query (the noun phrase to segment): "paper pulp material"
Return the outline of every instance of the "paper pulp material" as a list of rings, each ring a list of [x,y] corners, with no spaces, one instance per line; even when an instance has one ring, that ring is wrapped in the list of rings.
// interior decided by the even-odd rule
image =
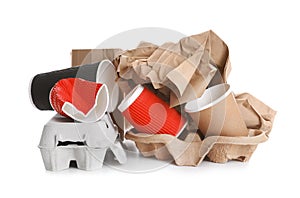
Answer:
[[[204,159],[207,156],[210,161],[214,162],[223,163],[229,160],[234,160],[245,161],[249,160],[257,145],[268,140],[268,136],[272,128],[276,112],[272,109],[251,95],[246,93],[240,94],[235,97],[242,114],[243,119],[248,127],[248,137],[209,136],[201,140],[197,133],[190,133],[183,141],[173,136],[162,134],[152,135],[141,133],[136,133],[130,132],[125,135],[127,139],[135,141],[137,147],[145,157],[155,156],[158,159],[165,160],[170,158],[174,160],[175,164],[181,166],[198,166]]]
[[[235,136],[248,136],[248,131],[239,109],[236,102],[229,85],[227,84],[220,84],[214,86],[207,89],[201,97],[195,100],[188,102],[185,107],[185,111],[188,112],[194,121],[194,122],[198,124],[198,127],[204,136],[219,136],[217,135],[234,137]]]
[[[102,167],[104,159],[107,149],[111,149],[115,156],[117,161],[122,164],[127,161],[126,154],[121,144],[118,139],[118,133],[116,127],[112,122],[110,118],[107,114],[99,121],[94,123],[77,123],[67,118],[57,115],[52,118],[44,127],[39,146],[46,170],[55,171],[68,169],[71,161],[76,161],[78,169],[87,170],[94,170]]]

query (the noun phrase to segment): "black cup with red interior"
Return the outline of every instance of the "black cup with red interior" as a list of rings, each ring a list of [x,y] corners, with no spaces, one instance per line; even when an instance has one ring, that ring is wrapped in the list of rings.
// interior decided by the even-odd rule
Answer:
[[[96,75],[99,64],[99,62],[96,63],[64,69],[50,72],[38,74],[35,76],[33,78],[30,85],[30,94],[32,102],[33,102],[34,106],[40,110],[53,110],[49,100],[49,95],[52,88],[59,80],[67,78],[82,78],[82,79],[94,82],[96,81]]]

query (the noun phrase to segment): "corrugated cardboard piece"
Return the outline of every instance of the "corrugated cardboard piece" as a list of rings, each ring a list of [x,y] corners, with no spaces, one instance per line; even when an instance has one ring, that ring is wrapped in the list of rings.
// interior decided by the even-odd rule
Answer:
[[[185,139],[186,140],[181,140],[173,136],[164,134],[154,135],[130,132],[125,135],[126,138],[135,141],[136,145],[142,154],[147,157],[154,156],[158,159],[162,160],[173,159],[176,165],[181,165],[196,166],[200,164],[206,156],[207,156],[210,161],[221,163],[227,162],[229,160],[248,161],[255,150],[258,144],[268,140],[268,134],[270,133],[276,112],[266,105],[251,95],[249,94],[240,94],[235,97],[238,102],[238,104],[249,131],[249,137],[236,137],[214,136],[206,137],[202,141],[197,133],[189,133]]]

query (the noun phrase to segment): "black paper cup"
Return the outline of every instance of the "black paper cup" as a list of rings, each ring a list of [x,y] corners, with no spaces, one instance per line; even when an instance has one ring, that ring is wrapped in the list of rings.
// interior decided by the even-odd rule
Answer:
[[[98,66],[99,66],[99,62],[96,63],[73,67],[61,70],[54,71],[46,73],[39,74],[33,77],[33,78],[30,84],[30,94],[32,102],[37,109],[42,110],[53,110],[50,103],[49,99],[49,95],[52,88],[55,84],[57,82],[62,79],[69,78],[81,78],[85,80],[96,82],[96,78]]]

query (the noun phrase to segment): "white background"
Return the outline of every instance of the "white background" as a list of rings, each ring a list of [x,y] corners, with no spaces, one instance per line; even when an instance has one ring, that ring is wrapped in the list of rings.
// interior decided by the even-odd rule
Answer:
[[[211,196],[248,197],[275,195],[289,197],[299,197],[299,145],[299,97],[295,94],[299,92],[299,78],[298,73],[300,52],[299,7],[295,1],[211,1],[184,1],[168,3],[163,1],[90,1],[75,1],[65,2],[52,0],[48,2],[26,0],[28,1],[0,1],[0,20],[1,108],[1,139],[0,162],[1,197],[25,197],[98,197],[111,196],[152,197],[156,196],[199,197]],[[212,28],[228,45],[233,69],[228,81],[236,92],[249,92],[278,111],[273,130],[268,141],[260,145],[248,163],[231,162],[226,164],[203,163],[198,167],[179,167],[172,165],[157,171],[141,174],[131,174],[118,171],[105,167],[99,171],[87,172],[73,169],[57,173],[45,171],[39,151],[37,147],[43,126],[54,113],[37,111],[29,102],[28,87],[30,79],[36,74],[69,67],[71,63],[70,52],[72,48],[93,48],[106,39],[120,32],[136,28],[153,26],[173,29],[187,35],[196,34]]]

